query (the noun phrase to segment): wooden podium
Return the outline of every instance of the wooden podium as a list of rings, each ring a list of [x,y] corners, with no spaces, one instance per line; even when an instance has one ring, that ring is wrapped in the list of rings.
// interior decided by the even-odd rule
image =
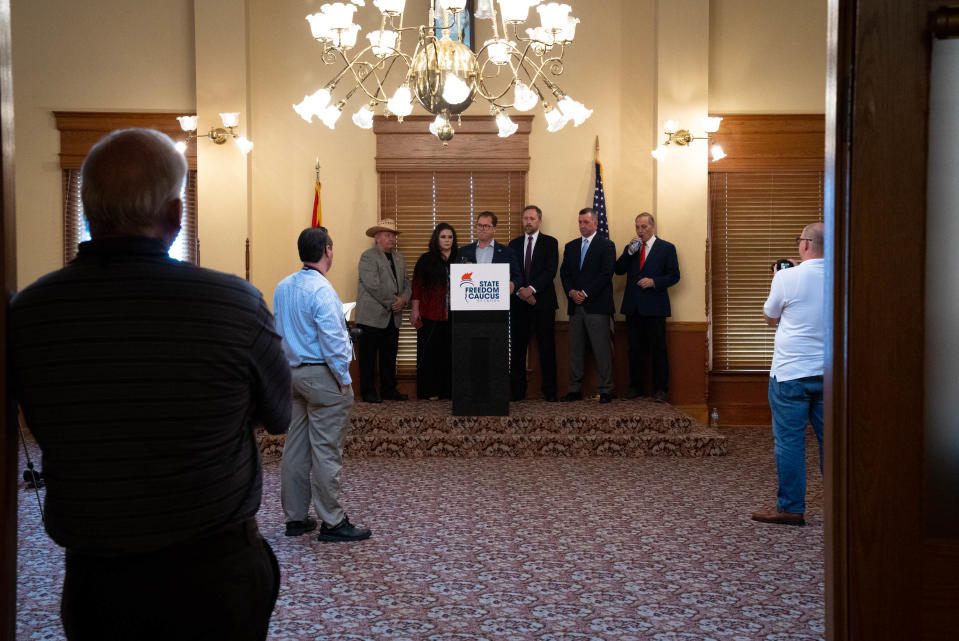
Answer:
[[[452,360],[452,415],[457,416],[508,416],[510,393],[509,362],[509,264],[455,264],[451,266],[450,287]]]

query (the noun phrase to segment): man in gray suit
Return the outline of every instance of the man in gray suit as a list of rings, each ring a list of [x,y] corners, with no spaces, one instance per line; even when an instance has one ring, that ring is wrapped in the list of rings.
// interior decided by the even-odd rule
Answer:
[[[407,395],[400,393],[396,386],[396,358],[398,345],[399,327],[402,321],[402,310],[410,299],[411,291],[403,255],[395,249],[398,232],[394,220],[385,219],[365,231],[367,236],[374,238],[376,245],[362,253],[358,267],[358,286],[355,316],[357,325],[362,331],[358,343],[361,396],[364,402],[378,403],[382,400],[407,400]],[[380,393],[378,395],[375,382],[377,362],[379,366]]]

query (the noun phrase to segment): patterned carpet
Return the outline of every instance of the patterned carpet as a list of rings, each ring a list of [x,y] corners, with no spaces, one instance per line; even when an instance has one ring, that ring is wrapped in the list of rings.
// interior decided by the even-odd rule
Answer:
[[[539,399],[510,403],[510,416],[451,416],[450,401],[385,402],[381,404],[357,403],[351,414],[350,427],[345,446],[346,455],[356,457],[377,456],[404,457],[573,456],[631,456],[654,455],[699,457],[726,455],[726,436],[708,429],[671,405],[645,399],[627,400],[617,399],[607,405],[591,399],[573,403],[548,403]],[[257,435],[265,461],[278,458],[282,451],[283,436],[272,436],[261,430]]]
[[[775,472],[769,428],[723,428],[728,440],[728,456],[696,458],[656,457],[554,458],[352,458],[343,469],[344,501],[353,521],[372,527],[373,538],[356,544],[322,544],[309,537],[284,538],[279,499],[278,463],[266,463],[264,501],[258,519],[282,566],[283,584],[270,629],[270,640],[323,641],[393,640],[398,641],[640,641],[812,641],[824,637],[822,488],[813,439],[808,450],[810,481],[807,527],[763,525],[749,520],[750,511],[775,504]],[[32,490],[20,492],[20,534],[17,639],[51,641],[63,638],[58,616],[63,554],[42,532]]]

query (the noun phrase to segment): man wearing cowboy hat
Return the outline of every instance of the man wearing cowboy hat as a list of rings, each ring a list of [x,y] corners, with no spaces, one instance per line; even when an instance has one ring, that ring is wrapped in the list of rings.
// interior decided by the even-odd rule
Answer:
[[[393,219],[385,219],[366,230],[366,235],[375,239],[375,246],[362,253],[358,267],[358,285],[355,317],[357,326],[363,330],[358,343],[361,397],[365,402],[378,403],[382,400],[407,400],[407,395],[400,393],[396,386],[396,359],[400,325],[402,321],[402,310],[410,299],[411,287],[408,278],[403,254],[395,250],[398,231]],[[378,362],[379,368],[380,395],[377,393],[375,378]]]

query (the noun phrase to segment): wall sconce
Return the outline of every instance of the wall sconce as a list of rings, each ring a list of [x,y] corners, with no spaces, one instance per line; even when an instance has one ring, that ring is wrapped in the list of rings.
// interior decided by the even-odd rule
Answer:
[[[667,120],[664,127],[666,139],[657,149],[652,151],[651,155],[659,161],[665,160],[668,145],[673,144],[681,146],[688,146],[695,140],[704,140],[711,141],[711,134],[717,132],[723,117],[704,117],[703,122],[703,128],[706,134],[705,136],[695,136],[687,129],[681,129],[678,120]],[[717,144],[711,144],[712,161],[720,160],[726,156],[721,146]]]
[[[216,144],[221,145],[225,143],[229,137],[233,138],[243,154],[248,154],[253,148],[253,143],[244,136],[239,136],[235,129],[238,125],[239,116],[238,112],[219,113],[223,127],[212,127],[204,136]],[[185,141],[175,144],[181,153],[185,151],[187,142],[197,139],[197,115],[177,117],[182,130],[188,134]]]

